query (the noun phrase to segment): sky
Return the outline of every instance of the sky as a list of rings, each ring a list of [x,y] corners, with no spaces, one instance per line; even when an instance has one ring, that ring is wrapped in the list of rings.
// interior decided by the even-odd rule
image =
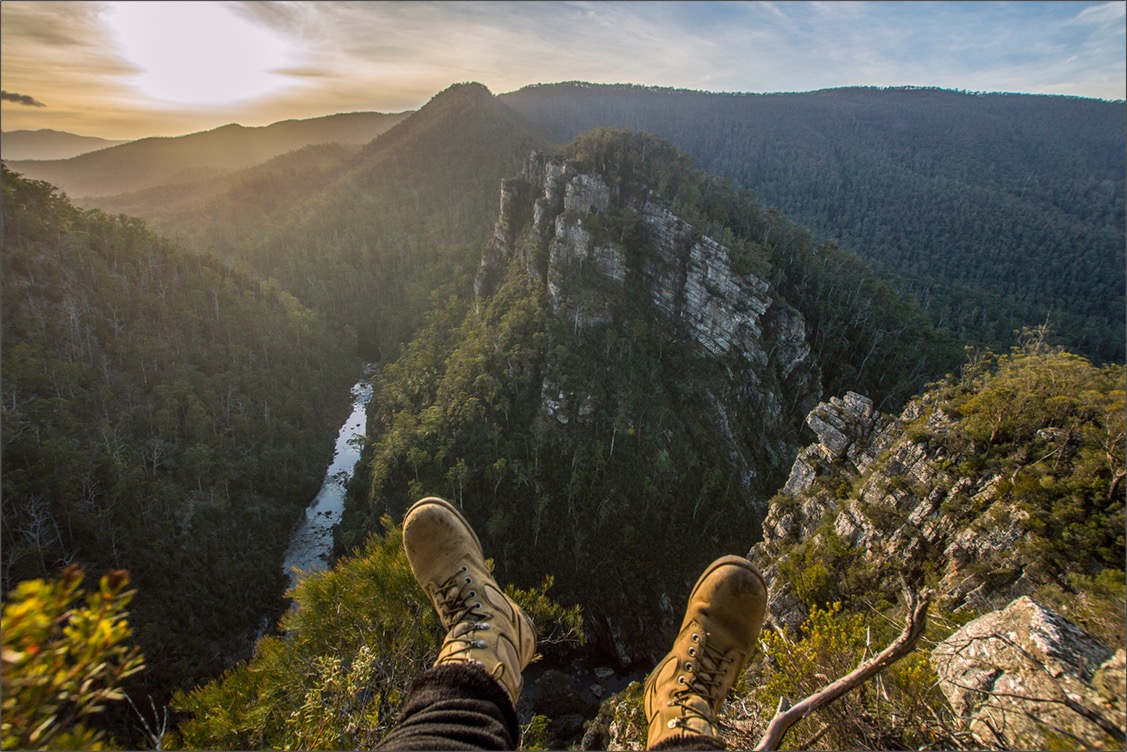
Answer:
[[[529,84],[579,80],[597,83],[625,83],[728,92],[806,91],[845,86],[933,86],[965,90],[1067,95],[1115,100],[1127,99],[1127,21],[1124,2],[802,2],[196,2],[45,2],[6,0],[0,3],[0,119],[4,130],[48,128],[113,139],[185,134],[235,122],[248,126],[354,111],[398,112],[416,109],[452,83],[478,80],[497,95]]]

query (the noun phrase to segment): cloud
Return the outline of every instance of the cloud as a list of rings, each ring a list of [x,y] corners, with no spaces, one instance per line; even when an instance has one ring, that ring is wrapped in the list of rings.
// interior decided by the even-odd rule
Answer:
[[[1100,26],[1108,26],[1109,30],[1122,33],[1122,23],[1127,14],[1127,7],[1121,2],[1113,1],[1087,6],[1066,23],[1089,24]]]
[[[139,69],[137,75],[128,77],[128,83],[152,100],[184,105],[199,106],[265,98],[288,85],[288,79],[271,71],[300,62],[300,52],[283,36],[234,12],[230,6],[216,3],[166,1],[157,3],[135,2],[116,2],[108,4],[104,19],[111,29],[118,51]]]
[[[29,106],[40,107],[47,107],[44,103],[38,101],[31,96],[0,90],[0,100],[7,101]]]
[[[257,86],[257,98],[223,105],[185,107],[148,96],[135,85],[144,70],[122,48],[112,32],[113,4],[97,2],[0,2],[3,84],[10,89],[36,92],[51,108],[9,107],[4,114],[20,127],[96,131],[110,138],[182,133],[237,121],[247,125],[360,110],[394,112],[418,108],[451,83],[476,79],[498,94],[530,84],[575,80],[738,92],[805,91],[842,86],[916,85],[975,90],[1044,93],[1123,99],[1127,81],[1123,2],[647,2],[436,2],[280,2],[254,0],[221,4],[226,11],[280,38],[289,52],[263,63],[277,90]],[[185,34],[206,50],[200,35]]]

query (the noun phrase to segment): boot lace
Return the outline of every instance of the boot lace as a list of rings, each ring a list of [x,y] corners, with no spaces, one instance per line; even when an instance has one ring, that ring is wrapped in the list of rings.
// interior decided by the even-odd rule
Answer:
[[[713,707],[722,701],[726,692],[723,684],[727,668],[735,659],[734,654],[721,652],[708,644],[707,634],[693,632],[687,658],[680,667],[684,672],[676,678],[680,687],[673,692],[669,705],[682,708],[683,717],[669,722],[671,728],[677,725],[683,726],[693,716],[710,725],[715,725],[715,719],[712,714]],[[708,709],[707,715],[697,704],[691,703],[691,699],[697,697],[704,699]]]
[[[473,649],[486,647],[486,642],[473,638],[476,631],[489,629],[488,614],[483,612],[483,603],[467,567],[463,565],[449,578],[434,589],[434,600],[442,623],[449,631],[447,638],[448,643],[460,643],[451,653],[450,657]]]

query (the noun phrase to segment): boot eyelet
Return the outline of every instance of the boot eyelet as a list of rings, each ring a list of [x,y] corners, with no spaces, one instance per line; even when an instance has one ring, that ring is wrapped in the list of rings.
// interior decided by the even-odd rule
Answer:
[[[686,661],[684,665],[686,671],[693,671],[693,665],[691,661]]]
[[[480,611],[483,607],[482,602],[478,602],[474,605],[474,609]]]
[[[678,684],[683,685],[685,685],[685,678],[683,675],[678,677]]]
[[[670,719],[667,724],[668,729],[673,729],[677,727],[678,725],[677,719]]]
[[[468,572],[468,567],[464,565],[462,566],[461,566],[459,571],[460,573],[464,573]]]
[[[476,591],[471,590],[468,595],[469,598],[475,598],[476,596]]]
[[[465,584],[471,584],[472,582],[472,578],[467,576],[464,580]]]
[[[700,639],[700,635],[696,633],[694,633],[691,638],[693,643],[698,643]]]
[[[696,655],[696,648],[694,647],[690,647],[687,652],[690,656],[695,657]]]

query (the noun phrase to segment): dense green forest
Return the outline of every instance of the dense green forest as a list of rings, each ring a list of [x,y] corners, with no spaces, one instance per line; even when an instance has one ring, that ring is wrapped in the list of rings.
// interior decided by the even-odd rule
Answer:
[[[280,288],[232,270],[213,256],[188,253],[148,230],[139,220],[76,209],[49,184],[24,179],[3,169],[3,591],[8,592],[21,580],[48,575],[71,563],[91,570],[128,569],[138,590],[130,618],[150,668],[136,679],[138,692],[165,699],[173,689],[214,674],[247,648],[255,633],[278,616],[285,580],[280,568],[288,538],[332,454],[333,437],[347,410],[342,397],[359,371],[354,341]]]
[[[901,290],[913,294],[935,324],[966,343],[1006,348],[1015,330],[1050,319],[1063,342],[1076,351],[1105,362],[1124,360],[1125,218],[1125,115],[1122,103],[1074,98],[1008,94],[978,94],[936,89],[847,88],[796,94],[723,94],[649,87],[570,83],[532,86],[499,97],[563,143],[595,127],[622,127],[657,133],[691,156],[700,168],[754,191],[760,200],[861,258]]]

